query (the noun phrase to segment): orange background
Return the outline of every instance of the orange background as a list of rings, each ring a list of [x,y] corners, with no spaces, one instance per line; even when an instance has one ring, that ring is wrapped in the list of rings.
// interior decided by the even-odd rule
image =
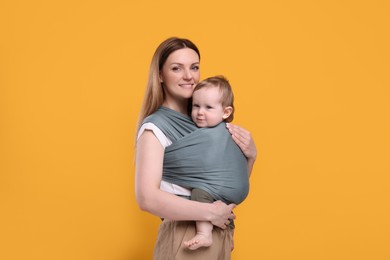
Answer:
[[[259,154],[251,179],[251,190],[248,199],[235,210],[237,217],[233,259],[299,260],[344,259],[390,259],[390,190],[390,124],[389,120],[390,100],[389,1],[383,1],[192,1],[8,1],[0,0],[0,142],[0,259],[101,260],[150,259],[160,219],[138,209],[134,196],[134,139],[136,119],[143,95],[150,60],[157,45],[168,36],[188,37],[197,44],[202,54],[202,78],[222,73],[229,78],[236,95],[236,123],[250,130],[258,146]]]

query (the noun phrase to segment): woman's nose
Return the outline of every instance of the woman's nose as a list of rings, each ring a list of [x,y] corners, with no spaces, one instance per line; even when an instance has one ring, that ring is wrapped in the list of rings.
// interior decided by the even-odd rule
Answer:
[[[193,76],[191,70],[187,69],[185,70],[184,71],[184,79],[185,79],[189,80],[193,78]]]

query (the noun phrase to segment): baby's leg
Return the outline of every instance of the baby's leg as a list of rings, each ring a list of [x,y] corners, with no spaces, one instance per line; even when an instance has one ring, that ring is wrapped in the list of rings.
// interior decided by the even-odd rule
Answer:
[[[193,250],[194,250],[200,247],[208,247],[212,245],[212,234],[213,226],[210,222],[204,221],[199,221],[197,222],[196,223],[196,235],[191,239],[189,241],[185,241],[184,244],[188,249]],[[212,203],[214,200],[210,194],[205,191],[201,189],[193,188],[191,194],[191,200],[197,201],[201,202]]]
[[[203,221],[199,221],[197,222],[196,223],[196,230],[197,230],[196,234],[193,238],[188,241],[185,241],[184,244],[187,248],[191,250],[195,250],[201,247],[208,247],[212,245],[212,235],[213,225],[209,222]]]

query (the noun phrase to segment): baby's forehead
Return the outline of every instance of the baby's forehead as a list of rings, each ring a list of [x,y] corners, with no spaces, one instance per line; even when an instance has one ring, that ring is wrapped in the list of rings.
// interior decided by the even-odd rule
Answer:
[[[222,96],[222,92],[219,87],[215,86],[211,86],[209,87],[204,87],[197,89],[194,90],[193,94],[193,98],[205,98],[210,96],[211,97],[217,97],[221,98]]]

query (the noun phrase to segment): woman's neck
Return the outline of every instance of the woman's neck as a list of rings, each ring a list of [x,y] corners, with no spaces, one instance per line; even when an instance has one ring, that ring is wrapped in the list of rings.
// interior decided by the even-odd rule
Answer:
[[[186,115],[188,115],[188,100],[186,100],[181,102],[177,101],[173,102],[168,100],[165,100],[162,105],[163,106],[164,106],[171,109]]]

